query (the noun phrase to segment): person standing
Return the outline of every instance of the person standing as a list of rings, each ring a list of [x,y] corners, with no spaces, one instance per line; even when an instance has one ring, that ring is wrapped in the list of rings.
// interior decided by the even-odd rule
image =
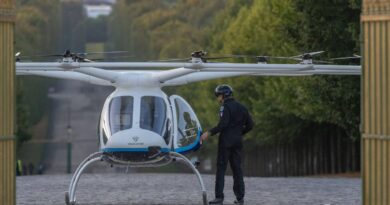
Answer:
[[[247,109],[233,98],[233,89],[229,85],[223,84],[216,87],[215,94],[218,100],[222,105],[219,112],[220,119],[218,125],[202,134],[201,139],[201,143],[209,137],[219,133],[218,147],[217,166],[215,189],[215,199],[209,202],[209,204],[223,204],[224,198],[224,178],[228,162],[229,162],[233,173],[233,178],[234,182],[233,189],[236,199],[235,204],[243,205],[244,203],[245,187],[241,165],[243,145],[242,140],[242,136],[248,132],[253,128],[254,123]]]

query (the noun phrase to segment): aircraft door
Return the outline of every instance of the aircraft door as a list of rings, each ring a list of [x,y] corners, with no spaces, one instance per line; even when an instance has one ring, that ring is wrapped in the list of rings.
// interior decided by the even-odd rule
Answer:
[[[176,95],[170,96],[170,102],[172,106],[173,118],[173,135],[174,133],[173,142],[173,147],[174,151],[179,153],[183,153],[198,149],[200,145],[201,127],[198,119],[195,113],[191,107],[182,97]]]

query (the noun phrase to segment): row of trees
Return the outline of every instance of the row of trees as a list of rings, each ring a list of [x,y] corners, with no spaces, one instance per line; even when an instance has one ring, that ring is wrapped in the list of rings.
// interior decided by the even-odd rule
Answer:
[[[360,0],[341,1],[337,0],[326,1],[296,0],[228,0],[201,1],[191,0],[177,1],[173,0],[157,1],[133,1],[119,0],[109,20],[108,35],[109,40],[108,49],[128,50],[135,59],[162,59],[188,57],[194,50],[205,50],[213,55],[236,54],[282,56],[292,56],[306,52],[323,50],[327,52],[320,56],[325,59],[334,57],[351,55],[360,51],[359,32]],[[204,128],[208,129],[218,121],[218,105],[213,94],[215,86],[221,83],[231,84],[235,90],[235,96],[249,108],[256,122],[255,129],[245,139],[248,154],[244,168],[249,175],[279,176],[332,173],[359,170],[360,76],[272,77],[249,76],[200,82],[180,87],[164,88],[169,94],[178,93],[187,99],[195,110]],[[216,138],[212,138],[201,153],[209,156],[214,152]],[[232,62],[254,62],[255,58],[232,59]]]
[[[310,51],[325,50],[323,58],[346,56],[359,52],[359,30],[360,0],[341,1],[335,0],[328,1],[290,0],[277,1],[267,0],[231,0],[197,1],[193,0],[177,1],[170,0],[160,1],[129,1],[119,0],[116,5],[113,13],[109,20],[109,48],[127,50],[138,59],[161,59],[187,57],[194,50],[203,49],[214,55],[227,54],[237,54],[290,56]],[[169,93],[177,92],[187,98],[193,106],[204,127],[208,128],[217,122],[217,106],[212,91],[218,83],[230,83],[235,90],[235,95],[248,106],[255,119],[257,126],[246,139],[252,145],[264,144],[289,143],[303,135],[313,137],[319,134],[317,130],[310,129],[310,127],[319,127],[326,129],[334,125],[342,129],[345,137],[355,140],[359,139],[360,78],[352,76],[318,76],[314,77],[243,77],[202,82],[176,88],[166,88]],[[252,59],[239,59],[234,61],[251,62]]]
[[[82,2],[71,1],[60,3],[59,0],[19,0],[16,29],[16,49],[29,54],[38,54],[56,52],[66,47],[78,51],[83,51],[86,42],[108,40],[106,50],[127,50],[134,60],[147,60],[188,57],[194,50],[205,50],[213,55],[234,54],[289,56],[311,51],[324,50],[323,58],[346,56],[359,52],[360,44],[359,37],[360,27],[359,20],[361,0],[342,1],[336,0],[325,1],[297,0],[284,0],[280,1],[266,0],[217,0],[209,1],[187,0],[136,1],[118,0],[111,15],[93,20],[83,18]],[[256,147],[270,145],[295,145],[310,138],[312,142],[327,136],[336,135],[340,138],[354,142],[359,139],[360,78],[352,76],[280,77],[260,77],[249,76],[201,82],[179,87],[165,88],[168,93],[178,93],[187,99],[196,111],[204,128],[208,129],[218,121],[218,106],[213,95],[213,90],[218,83],[230,83],[235,90],[235,96],[249,108],[256,122],[256,127],[245,139],[250,149]],[[29,138],[27,128],[38,121],[42,115],[46,100],[47,82],[41,79],[25,77],[18,81],[18,135],[21,141]],[[232,62],[254,62],[252,58],[232,59]],[[30,100],[23,103],[23,97]],[[216,137],[210,141],[215,143]]]
[[[107,40],[106,34],[107,18],[103,17],[96,19],[90,19],[86,18],[82,1],[39,0],[19,0],[17,3],[17,8],[15,32],[15,48],[16,52],[21,51],[21,61],[39,60],[44,61],[56,60],[47,57],[37,58],[30,57],[36,55],[41,55],[58,54],[63,53],[65,49],[70,49],[74,52],[83,52],[87,42],[102,41]],[[49,87],[54,85],[55,81],[48,78],[33,76],[19,76],[17,79],[17,130],[16,134],[18,141],[18,145],[32,138],[31,128],[39,122],[46,113],[49,102],[47,97]]]
[[[27,55],[49,54],[57,51],[60,42],[59,37],[60,30],[58,25],[60,11],[59,0],[21,0],[17,2],[17,8],[15,30],[15,52],[21,51],[22,55],[22,60],[28,60],[23,57]],[[47,91],[51,81],[47,79],[27,76],[22,76],[17,78],[17,95],[17,112],[17,129],[16,133],[18,145],[28,140],[32,137],[31,128],[40,121],[45,113],[47,102]]]

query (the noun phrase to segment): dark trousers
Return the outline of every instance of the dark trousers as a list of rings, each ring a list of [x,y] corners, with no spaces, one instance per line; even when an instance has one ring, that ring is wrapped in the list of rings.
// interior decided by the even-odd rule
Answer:
[[[233,189],[235,195],[238,200],[244,199],[245,189],[245,185],[243,179],[243,173],[241,167],[242,144],[238,146],[230,147],[228,148],[221,146],[218,147],[217,168],[215,187],[215,194],[216,198],[224,198],[224,192],[223,194],[224,186],[224,179],[227,165],[229,161],[233,174],[233,178],[234,182]]]

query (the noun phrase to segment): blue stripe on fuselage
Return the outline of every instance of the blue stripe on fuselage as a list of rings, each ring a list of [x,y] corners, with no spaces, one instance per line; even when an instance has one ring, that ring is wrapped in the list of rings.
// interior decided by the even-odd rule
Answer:
[[[187,146],[174,149],[174,151],[180,153],[184,154],[191,151],[197,151],[195,150],[199,149],[200,145],[200,138],[202,133],[201,129],[198,129],[197,137],[194,143],[191,144]]]
[[[105,148],[100,151],[107,152],[149,152],[149,149],[147,148]],[[171,151],[167,148],[161,148],[161,152],[168,152]]]

